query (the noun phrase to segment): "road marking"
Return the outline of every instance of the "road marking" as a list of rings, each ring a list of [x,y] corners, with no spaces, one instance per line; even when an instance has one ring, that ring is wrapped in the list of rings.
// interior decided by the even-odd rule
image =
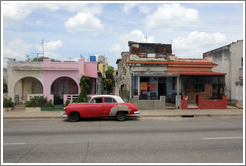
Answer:
[[[243,139],[243,137],[209,137],[211,138],[207,137],[209,138],[203,138],[203,140],[215,140],[228,139]]]
[[[5,143],[2,145],[25,145],[27,143]]]

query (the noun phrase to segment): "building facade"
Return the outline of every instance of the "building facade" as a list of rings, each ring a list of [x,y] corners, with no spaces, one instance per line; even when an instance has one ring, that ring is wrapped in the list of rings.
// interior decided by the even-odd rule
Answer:
[[[98,58],[97,62],[98,64],[98,69],[101,73],[103,77],[105,77],[105,73],[107,69],[108,65],[107,57],[103,56],[104,55],[99,55]]]
[[[228,74],[225,77],[225,81],[226,85],[225,90],[225,95],[226,93],[228,99],[228,103],[232,105],[242,106],[243,102],[243,40],[238,40],[238,41],[216,49],[206,52],[202,55],[204,56],[202,57],[211,56],[213,62],[219,65],[213,69],[214,71],[219,72],[224,72]]]
[[[150,43],[145,43],[129,42],[129,52],[124,52],[121,54],[122,58],[117,60],[118,68],[118,74],[115,87],[115,94],[120,96],[125,100],[135,103],[140,109],[163,109],[168,107],[181,108],[190,108],[192,107],[201,109],[207,107],[201,104],[209,102],[218,101],[221,100],[223,106],[217,105],[217,102],[215,102],[211,108],[226,108],[224,92],[224,79],[225,73],[213,72],[212,68],[218,65],[210,61],[212,58],[208,57],[201,59],[190,59],[178,58],[172,54],[172,48],[170,44]]]
[[[92,94],[96,93],[97,64],[97,62],[85,62],[84,59],[80,59],[76,62],[69,61],[61,62],[52,62],[51,59],[46,59],[42,62],[24,62],[16,61],[13,59],[9,59],[8,64],[7,70],[8,86],[8,97],[12,98],[15,104],[23,104],[27,102],[31,97],[36,96],[43,96],[52,101],[56,105],[64,104],[66,100],[71,100],[77,97],[80,92],[80,88],[79,84],[81,76],[86,76],[90,77],[93,82],[92,89]]]

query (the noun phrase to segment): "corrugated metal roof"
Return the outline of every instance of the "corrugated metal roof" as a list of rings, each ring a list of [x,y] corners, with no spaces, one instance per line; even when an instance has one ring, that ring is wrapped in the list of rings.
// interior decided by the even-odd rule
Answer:
[[[222,73],[210,71],[203,72],[189,71],[169,71],[165,72],[153,73],[149,72],[151,73],[147,72],[140,72],[134,73],[134,75],[145,76],[171,76],[186,75],[214,75],[212,76],[217,75],[226,75],[226,73]]]
[[[222,73],[210,71],[203,72],[189,71],[166,71],[173,74],[184,75],[226,75],[226,73]]]
[[[214,66],[218,65],[212,62],[198,62],[190,61],[192,62],[182,61],[170,61],[172,62],[168,61],[128,61],[127,64],[163,64],[178,65],[214,65]]]

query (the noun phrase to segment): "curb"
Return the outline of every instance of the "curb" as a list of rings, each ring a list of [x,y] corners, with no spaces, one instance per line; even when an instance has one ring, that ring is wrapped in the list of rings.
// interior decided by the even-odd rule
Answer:
[[[198,115],[194,114],[185,114],[181,115],[142,115],[139,117],[196,117],[205,116],[203,117],[207,116],[205,117],[221,116],[243,116],[243,114],[222,114],[224,115],[218,114],[212,114],[214,115],[208,114],[202,114]]]
[[[182,114],[178,115],[145,115],[135,116],[140,118],[151,117],[155,118],[162,117],[167,117],[171,118],[178,117],[186,118],[190,117],[188,118],[195,117],[205,117],[222,116],[243,116],[243,114],[203,114],[197,115],[199,114]],[[59,116],[54,117],[46,116],[47,117],[43,116],[45,117],[3,117],[3,119],[67,119]]]
[[[3,119],[64,119],[61,117],[3,117]]]

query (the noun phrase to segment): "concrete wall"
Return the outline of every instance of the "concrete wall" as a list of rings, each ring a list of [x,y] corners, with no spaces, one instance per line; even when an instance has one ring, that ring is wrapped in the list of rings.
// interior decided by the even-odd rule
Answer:
[[[77,86],[79,87],[79,82],[82,75],[85,75],[93,78],[97,78],[97,62],[84,62],[84,59],[79,59],[78,62],[53,62],[49,59],[44,59],[44,62],[22,62],[18,61],[18,62],[13,59],[9,59],[8,64],[7,71],[8,93],[9,91],[8,97],[11,97],[14,102],[15,100],[15,94],[19,95],[20,102],[28,96],[26,95],[38,92],[39,93],[42,88],[42,94],[49,100],[53,100],[53,96],[54,95],[50,94],[51,90],[51,86],[53,82],[57,79],[61,77],[68,77],[72,79],[76,82]],[[81,90],[79,88],[78,93]]]
[[[165,100],[165,96],[160,96],[160,100],[139,100],[138,97],[136,97],[130,98],[130,102],[135,104],[139,110],[161,110],[165,109],[165,105],[166,107],[165,102],[166,104]]]
[[[68,77],[72,79],[76,82],[77,86],[80,87],[79,82],[82,75],[84,75],[84,68],[85,70],[84,61],[82,59],[77,62],[51,62],[51,60],[49,59],[44,59],[44,93],[43,91],[45,98],[46,96],[48,100],[53,100],[53,96],[51,93],[51,86],[53,82],[57,79],[61,77]],[[80,88],[79,89],[78,91],[80,91]]]
[[[85,62],[86,70],[84,71],[84,75],[92,78],[97,78],[97,63],[95,62]],[[80,74],[82,74],[81,72]]]
[[[243,81],[239,79],[240,68],[242,68],[241,65],[241,59],[243,56],[243,41],[239,41],[234,43],[233,44],[232,42],[230,51],[231,53],[231,85],[231,99],[235,99],[237,98],[236,96],[240,94],[236,94],[236,82],[241,82]]]
[[[226,83],[225,89],[225,93],[228,97],[229,100],[231,97],[231,68],[230,64],[231,58],[230,47],[232,46],[228,45],[227,46],[221,47],[217,49],[204,53],[204,56],[211,55],[212,57],[212,61],[217,64],[218,64],[218,66],[213,68],[213,71],[218,72],[227,73],[227,75],[225,77],[225,85]]]
[[[239,41],[231,43],[231,44],[209,51],[203,54],[204,57],[208,55],[211,55],[214,63],[218,64],[218,66],[213,69],[213,71],[225,73],[228,73],[225,77],[225,85],[226,83],[225,91],[225,95],[227,95],[227,99],[231,102],[235,102],[234,100],[238,98],[237,95],[243,95],[241,94],[236,94],[237,92],[236,91],[238,87],[236,87],[236,82],[242,82],[242,78],[240,81],[240,74],[242,70],[241,63],[241,59],[243,56],[243,42],[244,41],[240,40]]]
[[[22,93],[22,82],[21,80],[24,78],[31,77],[37,79],[43,86],[43,72],[42,67],[43,69],[43,63],[41,62],[17,62],[13,59],[9,59],[8,64],[7,70],[8,80],[8,97],[12,98],[12,101],[15,101],[15,91],[16,89],[16,93]],[[22,97],[24,96],[20,96],[20,99],[24,98]]]
[[[118,64],[118,75],[116,79],[115,86],[115,95],[121,96],[124,101],[129,101],[130,96],[131,92],[131,74],[130,67],[127,65],[126,64],[127,61],[129,61],[129,52],[123,52],[122,54],[122,58],[120,62]]]

